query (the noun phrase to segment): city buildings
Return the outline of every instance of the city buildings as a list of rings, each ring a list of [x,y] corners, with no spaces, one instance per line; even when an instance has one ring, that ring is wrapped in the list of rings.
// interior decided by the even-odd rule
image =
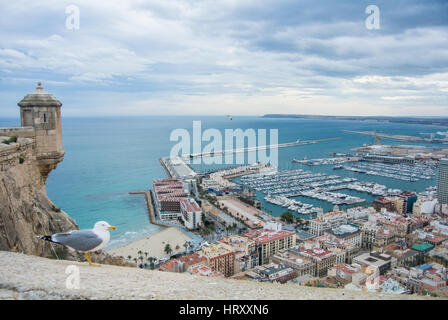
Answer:
[[[265,264],[269,262],[269,258],[280,250],[290,248],[296,244],[296,233],[282,230],[279,231],[266,229],[260,229],[256,230],[252,229],[243,235],[244,236],[254,240],[257,245],[257,249],[259,253],[260,260],[260,264]]]
[[[358,268],[354,266],[344,263],[340,263],[333,266],[333,267],[328,270],[328,276],[333,277],[334,277],[339,281],[345,284],[351,283],[354,277],[352,276],[362,271]]]
[[[444,266],[444,267],[448,267],[448,242],[447,245],[444,245],[438,246],[429,252],[426,258],[426,261],[431,262],[435,262],[440,264]]]
[[[179,272],[184,272],[191,267],[202,264],[207,262],[207,261],[206,257],[202,256],[198,253],[194,253],[179,258],[173,259],[172,259],[161,264],[159,269],[160,271]]]
[[[302,256],[315,262],[316,266],[315,271],[315,277],[323,277],[327,275],[328,269],[338,263],[337,258],[338,254],[333,251],[326,249],[317,248],[307,249],[304,247],[297,246],[289,250],[293,253]]]
[[[443,296],[448,296],[447,279],[447,272],[446,267],[437,263],[429,263],[410,268],[397,267],[391,270],[391,277],[408,289],[410,293],[424,294],[431,293]]]
[[[181,218],[184,223],[185,227],[190,230],[194,230],[198,228],[203,223],[201,218],[203,213],[201,209],[194,199],[190,199],[183,200],[185,199],[180,200],[180,204]]]
[[[385,247],[382,252],[387,254],[397,259],[397,265],[400,266],[410,267],[418,265],[418,252],[409,248],[403,239],[398,241],[393,243]]]
[[[296,272],[290,267],[286,265],[272,263],[265,266],[259,266],[248,272],[245,273],[249,278],[256,281],[265,282],[273,282],[284,283],[293,279],[297,277]]]
[[[217,271],[214,271],[209,267],[203,264],[200,264],[196,265],[189,267],[187,271],[189,274],[202,276],[211,277],[224,278],[224,276],[221,272]]]
[[[383,275],[384,274],[393,267],[397,265],[396,258],[389,255],[375,251],[369,253],[365,253],[353,258],[353,262],[360,265],[364,267],[371,267],[378,270],[379,274]]]
[[[362,244],[362,234],[361,230],[353,225],[344,224],[330,229],[326,231],[328,233],[332,235],[336,238],[345,242],[350,243],[354,245],[359,248],[361,248]]]
[[[168,178],[166,179],[153,181],[154,201],[161,220],[176,220],[180,217],[183,222],[185,227],[190,230],[197,229],[202,223],[201,217],[202,213],[201,209],[194,199],[190,198],[189,199],[188,188],[185,187],[183,182],[178,178]]]
[[[188,198],[188,193],[184,190],[184,186],[182,182],[177,178],[169,178],[161,180],[154,180],[153,183],[154,188],[153,189],[155,197],[155,205],[159,211],[161,220],[171,220],[175,219],[179,216],[180,208],[180,201]]]
[[[437,182],[437,198],[439,203],[442,204],[448,204],[448,158],[444,158],[439,160],[439,170]]]
[[[211,244],[207,246],[202,246],[201,250],[201,254],[207,259],[207,265],[214,271],[218,271],[222,273],[225,277],[229,277],[235,274],[235,252],[232,247],[224,243],[219,243],[217,244]]]
[[[353,220],[352,216],[346,212],[342,211],[333,211],[323,214],[316,218],[309,221],[309,232],[316,236],[320,236],[327,230],[345,224],[348,222]]]
[[[415,215],[419,216],[423,214],[433,214],[435,211],[436,205],[438,201],[436,197],[430,196],[418,195],[418,197],[416,201],[413,206],[412,213]]]
[[[376,211],[381,211],[383,208],[390,212],[392,212],[395,210],[395,206],[393,201],[390,198],[380,197],[373,201],[373,207],[374,207]]]
[[[280,250],[279,252],[272,256],[270,260],[272,263],[285,265],[290,267],[296,271],[297,277],[301,277],[305,275],[310,275],[314,277],[316,274],[316,263],[314,260],[305,257],[299,254],[289,250]]]
[[[336,206],[328,213],[318,212],[317,218],[309,220],[307,232],[292,224],[285,225],[278,220],[232,195],[217,196],[217,208],[206,201],[202,201],[203,210],[217,222],[222,214],[249,227],[248,231],[241,235],[226,236],[217,242],[202,247],[199,253],[200,259],[190,266],[187,262],[177,261],[160,268],[187,271],[193,274],[206,276],[242,278],[265,282],[286,282],[320,284],[324,286],[400,294],[415,292],[422,294],[426,292],[444,292],[446,288],[446,270],[435,267],[425,267],[424,263],[446,267],[447,253],[448,223],[436,213],[434,191],[433,189],[423,193],[396,191],[393,196],[377,198],[372,207],[355,207],[342,211]],[[174,178],[157,184],[157,191],[160,198],[179,202],[180,211],[179,215],[188,229],[194,229],[202,209],[187,198],[179,199],[170,196],[184,192],[182,186]],[[221,173],[205,183],[210,188],[214,182],[223,192],[234,187],[225,183],[227,176]],[[240,175],[238,169],[227,174]]]
[[[259,265],[259,253],[257,249],[255,241],[250,239],[246,237],[235,235],[223,237],[223,239],[219,241],[232,247],[235,252],[235,268],[234,270],[235,274],[240,272],[245,271]]]

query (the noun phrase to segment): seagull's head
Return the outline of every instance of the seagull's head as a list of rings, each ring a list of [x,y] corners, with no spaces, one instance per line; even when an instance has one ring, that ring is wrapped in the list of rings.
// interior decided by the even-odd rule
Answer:
[[[97,230],[101,230],[105,231],[111,229],[116,229],[116,227],[112,226],[106,222],[104,221],[99,221],[94,225],[94,229]]]

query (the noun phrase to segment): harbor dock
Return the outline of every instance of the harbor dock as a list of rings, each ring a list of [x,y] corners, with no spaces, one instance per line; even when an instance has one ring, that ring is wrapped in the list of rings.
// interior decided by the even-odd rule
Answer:
[[[315,144],[321,142],[342,139],[340,136],[335,138],[329,138],[313,140],[306,140],[302,141],[298,140],[294,142],[291,142],[273,145],[269,145],[253,147],[249,147],[237,149],[232,149],[210,152],[203,153],[187,154],[183,154],[181,157],[185,159],[191,159],[199,157],[203,157],[214,156],[225,154],[230,154],[246,152],[250,152],[260,150],[280,148],[298,146],[304,145]]]

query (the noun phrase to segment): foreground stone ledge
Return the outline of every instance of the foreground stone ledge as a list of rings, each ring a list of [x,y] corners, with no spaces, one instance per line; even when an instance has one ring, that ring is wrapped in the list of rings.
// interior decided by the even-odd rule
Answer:
[[[298,300],[313,299],[332,299],[357,300],[372,299],[376,300],[405,299],[431,299],[418,296],[366,293],[339,289],[331,289],[313,288],[300,286],[250,282],[250,281],[211,278],[174,273],[146,270],[135,268],[106,265],[99,267],[91,267],[86,263],[48,259],[40,257],[4,251],[0,251],[0,299],[169,299],[173,300],[188,299],[246,299],[250,300],[259,299],[294,299]],[[79,267],[80,276],[80,289],[66,289],[66,279],[70,276],[66,272],[66,268],[71,265]]]

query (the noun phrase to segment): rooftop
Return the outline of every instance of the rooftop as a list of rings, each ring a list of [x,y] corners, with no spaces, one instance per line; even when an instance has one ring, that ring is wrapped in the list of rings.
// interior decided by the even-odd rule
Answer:
[[[431,244],[427,242],[422,242],[424,243],[417,244],[417,243],[412,246],[412,249],[418,251],[426,251],[430,250],[434,248],[434,245]]]
[[[61,107],[62,103],[51,94],[47,93],[42,86],[41,82],[38,82],[37,86],[34,92],[26,95],[18,104],[21,107],[46,106],[44,107]]]
[[[263,229],[259,230],[254,230],[249,232],[243,235],[246,236],[252,239],[261,244],[265,243],[282,238],[290,236],[296,234],[293,232],[291,232],[283,230],[277,231],[266,229]]]
[[[184,199],[186,200],[181,200],[180,203],[181,207],[187,212],[197,212],[201,211],[200,207],[199,206],[194,199]]]

